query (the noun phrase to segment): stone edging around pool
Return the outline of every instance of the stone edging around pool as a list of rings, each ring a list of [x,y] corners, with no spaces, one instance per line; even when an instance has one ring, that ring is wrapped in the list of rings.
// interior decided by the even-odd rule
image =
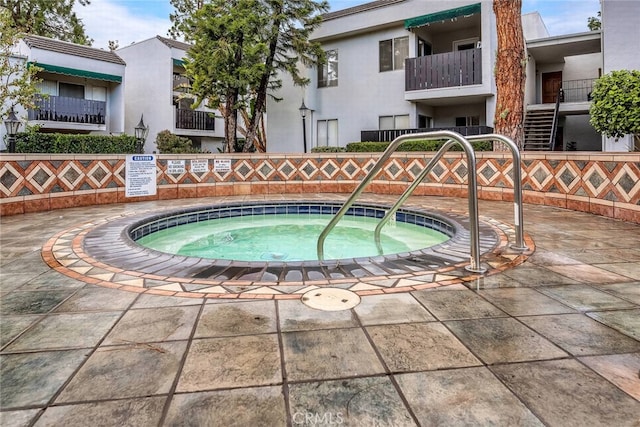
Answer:
[[[433,258],[426,255],[419,259],[388,257],[337,261],[309,268],[300,262],[290,266],[280,262],[272,266],[267,263],[227,262],[225,268],[215,268],[217,273],[209,277],[194,277],[194,268],[214,261],[163,254],[139,246],[129,240],[120,238],[119,244],[102,253],[93,253],[101,238],[108,234],[112,238],[123,233],[128,224],[139,223],[141,215],[157,216],[158,211],[138,211],[79,225],[57,233],[42,248],[43,259],[51,268],[74,279],[101,286],[147,294],[197,298],[252,299],[299,299],[305,293],[313,289],[330,286],[350,290],[361,296],[402,292],[471,282],[482,276],[468,271],[464,268],[468,263],[468,251],[462,259],[458,241],[453,247],[443,244],[434,247]],[[535,251],[535,245],[530,236],[525,235],[525,243],[529,250],[523,252],[510,249],[509,245],[515,243],[515,231],[513,227],[494,219],[481,217],[481,263],[487,270],[484,275],[496,274],[523,262]],[[434,211],[463,224],[467,216],[450,211]],[[278,267],[279,274],[266,274],[268,267]],[[111,255],[108,262],[100,258],[106,253]],[[141,257],[150,260],[144,268]],[[126,263],[118,262],[118,252],[121,260],[134,261]],[[86,247],[93,247],[91,255]],[[324,272],[324,278],[320,278],[319,272]]]

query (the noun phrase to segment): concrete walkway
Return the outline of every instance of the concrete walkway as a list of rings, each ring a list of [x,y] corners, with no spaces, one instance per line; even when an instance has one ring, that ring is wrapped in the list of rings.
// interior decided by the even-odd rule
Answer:
[[[42,261],[42,246],[59,231],[85,222],[133,211],[219,202],[224,199],[193,199],[78,208],[1,218],[0,244],[1,398],[0,426],[307,426],[316,425],[405,426],[461,425],[638,426],[640,419],[640,226],[581,213],[542,206],[525,205],[525,230],[536,243],[536,252],[521,265],[475,281],[431,289],[366,296],[351,310],[325,311],[310,308],[297,299],[242,301],[155,295],[96,286],[58,273]],[[512,203],[480,201],[480,215],[513,223]],[[416,196],[408,202],[464,212],[467,200]],[[390,202],[387,197],[373,197],[380,202]]]

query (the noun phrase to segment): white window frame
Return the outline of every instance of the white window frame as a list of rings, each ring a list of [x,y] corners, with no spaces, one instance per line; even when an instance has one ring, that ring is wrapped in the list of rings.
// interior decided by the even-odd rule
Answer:
[[[459,51],[459,47],[465,45],[473,44],[474,48],[478,47],[479,39],[479,37],[472,37],[474,38],[470,38],[459,40],[457,40],[453,41],[452,46],[452,50],[455,51]]]
[[[338,146],[338,119],[327,119],[323,120],[317,120],[316,125],[316,130],[317,140],[316,142],[318,147],[327,146]]]
[[[386,72],[399,70],[403,70],[404,68],[405,59],[409,57],[409,36],[402,36],[389,39],[379,40],[378,47],[379,45],[379,53],[380,51],[380,43],[387,42],[391,41],[391,69],[381,70],[381,63],[380,52],[378,57],[379,61],[379,72]],[[396,60],[395,49],[396,51],[396,42],[401,39],[406,40],[406,56],[400,60]]]

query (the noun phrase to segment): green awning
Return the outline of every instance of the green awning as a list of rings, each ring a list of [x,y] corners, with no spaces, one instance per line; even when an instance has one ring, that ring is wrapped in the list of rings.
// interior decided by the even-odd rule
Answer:
[[[481,12],[481,3],[480,3],[470,5],[429,14],[407,19],[404,24],[405,29],[409,29],[426,25],[430,23],[443,21],[463,16],[469,16]]]
[[[39,62],[35,63],[29,62],[28,66],[34,65],[48,72],[72,76],[88,78],[99,80],[121,83],[123,78],[120,76],[83,70],[47,64],[44,64]]]
[[[183,60],[179,59],[173,58],[173,65],[185,68],[184,67],[185,64]]]

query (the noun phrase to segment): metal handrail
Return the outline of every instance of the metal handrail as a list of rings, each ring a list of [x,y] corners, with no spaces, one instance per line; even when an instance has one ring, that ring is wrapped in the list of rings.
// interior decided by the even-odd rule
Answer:
[[[523,216],[522,195],[521,162],[521,156],[517,144],[511,139],[503,135],[497,134],[488,134],[484,135],[476,135],[467,137],[467,140],[476,142],[497,140],[506,144],[509,148],[512,154],[514,195],[514,217],[516,236],[516,243],[510,247],[515,250],[525,251],[529,249],[524,242]]]
[[[563,91],[562,86],[560,86],[557,93],[555,106],[554,108],[554,112],[551,132],[549,140],[549,147],[550,151],[554,151],[555,147],[557,128],[558,119],[560,102],[563,95]]]
[[[482,273],[486,270],[480,266],[479,232],[477,197],[476,163],[474,150],[470,143],[460,134],[452,131],[436,131],[400,136],[392,141],[379,159],[340,209],[320,234],[317,244],[317,252],[319,261],[324,259],[324,242],[328,234],[345,214],[364,189],[377,174],[383,165],[396,150],[399,145],[408,140],[419,139],[428,140],[449,139],[446,143],[438,152],[448,150],[453,143],[458,142],[462,147],[467,157],[468,177],[468,196],[471,242],[470,240],[471,264],[466,267],[469,271]]]
[[[374,238],[379,254],[383,254],[383,250],[380,239],[380,233],[385,224],[389,221],[399,208],[421,183],[428,174],[442,157],[456,142],[453,140],[448,140],[438,151],[435,155],[416,178],[412,184],[407,188],[393,206],[389,209],[381,220],[377,225],[374,231]]]

